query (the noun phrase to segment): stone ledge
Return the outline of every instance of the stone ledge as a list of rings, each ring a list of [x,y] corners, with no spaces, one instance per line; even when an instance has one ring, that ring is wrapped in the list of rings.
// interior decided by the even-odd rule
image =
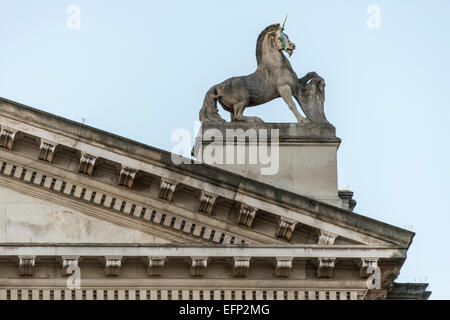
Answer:
[[[397,246],[381,246],[347,245],[325,247],[316,245],[292,245],[288,246],[272,245],[201,245],[183,244],[177,245],[169,244],[65,244],[31,243],[2,243],[0,247],[0,257],[19,256],[77,256],[105,257],[106,256],[139,257],[159,256],[170,257],[235,257],[282,258],[286,257],[290,259],[315,258],[326,258],[331,257],[345,259],[359,259],[372,257],[400,262],[406,258],[406,248]]]
[[[403,299],[412,300],[428,300],[431,294],[431,291],[426,291],[427,287],[428,287],[428,283],[394,283],[393,286],[387,295],[387,300],[405,300]]]
[[[232,130],[240,129],[244,130],[253,129],[257,130],[264,129],[268,130],[268,137],[270,140],[270,133],[272,129],[278,129],[280,142],[326,142],[341,143],[340,139],[336,137],[336,131],[334,126],[330,124],[310,124],[288,123],[259,123],[237,122],[231,123],[202,123],[201,130],[215,129],[220,131],[225,136],[227,129],[234,129]]]

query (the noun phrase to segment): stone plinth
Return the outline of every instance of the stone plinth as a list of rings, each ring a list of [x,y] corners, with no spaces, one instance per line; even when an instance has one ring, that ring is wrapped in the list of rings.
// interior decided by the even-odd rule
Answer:
[[[334,127],[329,124],[266,123],[203,123],[196,139],[193,152],[197,160],[244,176],[262,182],[334,205],[342,207],[342,200],[338,197],[337,180],[337,150],[340,144],[340,139],[336,137]]]

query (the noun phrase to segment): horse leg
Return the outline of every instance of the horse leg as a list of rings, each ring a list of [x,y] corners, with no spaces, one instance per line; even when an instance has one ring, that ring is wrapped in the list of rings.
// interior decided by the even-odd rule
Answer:
[[[278,87],[278,91],[280,95],[288,106],[292,112],[293,112],[299,123],[306,123],[310,122],[309,120],[304,117],[299,113],[295,104],[292,99],[292,91],[289,85],[286,85]]]
[[[247,103],[244,101],[238,103],[233,106],[233,111],[232,121],[236,121],[255,122],[263,122],[260,118],[252,116],[251,117],[243,115],[243,112]]]
[[[232,121],[245,121],[245,117],[243,116],[243,112],[245,105],[245,103],[243,102],[239,102],[233,105],[233,110]]]

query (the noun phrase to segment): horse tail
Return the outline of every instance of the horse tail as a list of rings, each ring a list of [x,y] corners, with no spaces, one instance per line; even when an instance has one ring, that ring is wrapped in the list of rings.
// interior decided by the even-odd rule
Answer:
[[[204,100],[203,105],[199,113],[199,118],[201,122],[224,122],[225,120],[219,115],[217,107],[217,100],[218,96],[217,91],[217,87],[215,86],[208,90],[208,91],[205,96]]]

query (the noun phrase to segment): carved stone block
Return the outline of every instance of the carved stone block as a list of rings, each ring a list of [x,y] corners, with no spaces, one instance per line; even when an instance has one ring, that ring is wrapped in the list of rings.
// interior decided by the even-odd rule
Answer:
[[[43,139],[41,139],[40,148],[39,159],[42,160],[49,162],[52,162],[54,154],[56,147],[57,144],[53,142]]]
[[[73,269],[78,267],[78,258],[80,257],[61,257],[62,271],[62,275],[69,275],[73,274]]]
[[[292,267],[292,258],[276,258],[275,268],[274,272],[276,277],[285,277],[285,278],[289,276],[289,273]]]
[[[319,238],[318,241],[318,245],[333,245],[337,236],[336,235],[326,231],[322,230],[320,230]]]
[[[215,202],[217,197],[216,196],[212,194],[206,193],[202,191],[200,197],[200,202],[199,211],[202,212],[206,213],[210,215],[211,215]]]
[[[94,169],[96,164],[97,158],[93,156],[89,155],[85,153],[82,153],[80,159],[80,161],[79,172],[84,173],[90,175],[92,175]]]
[[[236,277],[246,277],[250,266],[250,257],[236,257],[234,258],[233,269],[233,276]]]
[[[207,266],[207,262],[208,258],[206,257],[191,257],[191,266],[190,270],[191,276],[199,276],[199,277],[204,275]]]
[[[296,221],[283,217],[279,217],[279,224],[276,232],[276,236],[280,238],[283,238],[289,241],[291,237],[297,223]]]
[[[364,278],[369,276],[370,274],[367,272],[372,270],[369,269],[371,268],[378,268],[378,258],[364,258],[359,261],[359,273],[360,277]]]
[[[334,268],[335,264],[335,258],[320,258],[318,259],[317,270],[317,277],[320,278],[332,278]]]
[[[244,225],[250,228],[252,226],[256,213],[257,209],[246,205],[245,204],[241,204],[239,214],[238,220],[238,224]]]
[[[343,207],[351,211],[353,211],[354,207],[355,207],[357,202],[353,198],[353,192],[349,190],[338,190],[338,195],[340,199],[341,199],[343,203]]]
[[[124,187],[132,188],[137,171],[137,170],[126,167],[122,167],[121,170],[119,180],[119,185],[126,186]]]
[[[160,188],[160,192],[159,196],[160,198],[165,200],[170,201],[172,200],[175,189],[177,185],[177,182],[170,180],[162,178],[161,181]]]
[[[32,276],[33,274],[35,263],[35,257],[33,256],[19,256],[19,275],[22,276]]]
[[[18,131],[12,129],[6,128],[1,128],[0,135],[0,147],[2,147],[12,150],[13,144],[16,136],[16,132]]]
[[[118,276],[120,272],[121,264],[122,257],[105,257],[105,275],[108,276]]]
[[[147,271],[149,276],[161,276],[162,274],[163,269],[165,261],[165,257],[148,257],[149,261],[148,267]]]

